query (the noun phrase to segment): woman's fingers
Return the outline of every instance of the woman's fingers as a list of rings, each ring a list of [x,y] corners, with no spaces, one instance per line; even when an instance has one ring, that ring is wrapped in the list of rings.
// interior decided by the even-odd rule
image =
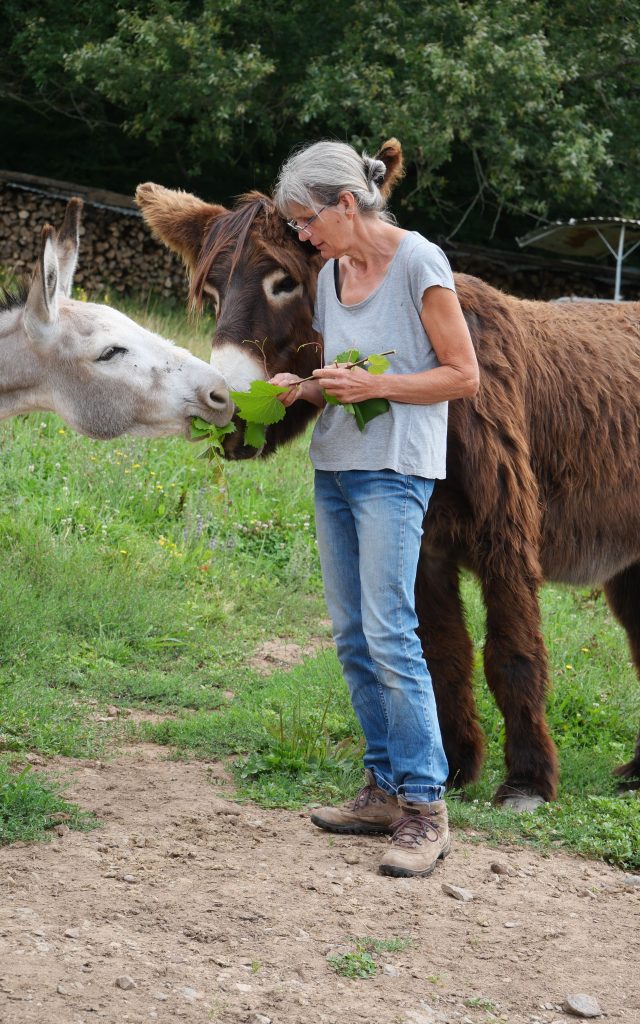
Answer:
[[[280,386],[288,386],[289,390],[277,396],[284,406],[288,407],[296,401],[299,396],[301,377],[287,372],[274,375],[268,382]]]

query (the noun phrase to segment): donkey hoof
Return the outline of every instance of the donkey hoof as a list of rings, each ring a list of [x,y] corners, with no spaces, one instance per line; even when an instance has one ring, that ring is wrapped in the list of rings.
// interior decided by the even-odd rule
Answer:
[[[506,797],[500,802],[499,806],[507,810],[519,813],[528,812],[532,812],[536,810],[546,802],[539,794],[519,794]]]

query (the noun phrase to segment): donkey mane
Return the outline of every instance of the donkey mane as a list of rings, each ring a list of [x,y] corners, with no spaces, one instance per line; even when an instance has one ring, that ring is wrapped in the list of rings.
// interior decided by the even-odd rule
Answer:
[[[189,294],[189,305],[193,311],[201,311],[206,284],[213,266],[223,256],[233,253],[227,281],[227,285],[241,261],[246,256],[245,263],[254,263],[262,256],[270,257],[281,266],[297,281],[305,280],[308,275],[308,243],[301,242],[293,235],[277,212],[272,199],[256,190],[240,196],[232,209],[213,219],[205,236],[191,280]],[[252,227],[257,220],[262,220],[260,231],[253,234],[251,248],[246,245]]]

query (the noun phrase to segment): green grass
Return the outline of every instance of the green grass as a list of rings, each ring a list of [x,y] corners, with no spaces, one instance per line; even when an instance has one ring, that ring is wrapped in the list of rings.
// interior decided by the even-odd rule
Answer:
[[[0,845],[19,840],[36,840],[51,835],[51,829],[57,824],[63,822],[68,827],[75,829],[87,829],[93,827],[95,820],[91,815],[81,811],[62,797],[60,785],[27,767],[17,771],[6,756],[0,758]]]
[[[267,460],[226,465],[222,483],[196,446],[180,440],[95,442],[76,436],[52,415],[34,415],[0,423],[0,749],[3,768],[24,794],[33,787],[35,801],[20,812],[4,788],[0,807],[10,815],[0,842],[43,833],[37,808],[42,777],[34,771],[19,775],[29,750],[46,755],[107,756],[122,737],[123,721],[99,722],[100,710],[109,703],[166,714],[160,723],[129,727],[127,734],[165,744],[171,757],[228,758],[240,799],[292,808],[345,798],[360,786],[361,739],[334,653],[329,650],[265,677],[249,665],[261,642],[276,637],[298,642],[329,635],[314,538],[311,470],[304,438]],[[599,595],[550,585],[542,593],[543,622],[553,684],[548,704],[549,725],[559,750],[563,776],[559,800],[532,815],[512,816],[489,806],[503,773],[503,723],[481,673],[484,613],[477,584],[463,580],[465,606],[476,653],[475,691],[487,743],[485,772],[464,803],[453,793],[449,801],[454,825],[495,842],[523,842],[551,849],[561,847],[640,869],[640,800],[637,794],[617,795],[611,769],[630,757],[640,716],[640,692],[624,636]],[[130,314],[206,357],[212,323],[188,324],[181,309],[156,302],[126,306]]]

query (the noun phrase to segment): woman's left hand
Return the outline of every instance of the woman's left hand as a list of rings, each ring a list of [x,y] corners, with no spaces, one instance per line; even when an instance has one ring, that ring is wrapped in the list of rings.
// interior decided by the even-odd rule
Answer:
[[[360,367],[355,366],[350,369],[338,366],[331,365],[313,371],[313,375],[327,394],[342,403],[352,403],[361,401],[369,398],[381,396],[380,377],[372,374]]]

